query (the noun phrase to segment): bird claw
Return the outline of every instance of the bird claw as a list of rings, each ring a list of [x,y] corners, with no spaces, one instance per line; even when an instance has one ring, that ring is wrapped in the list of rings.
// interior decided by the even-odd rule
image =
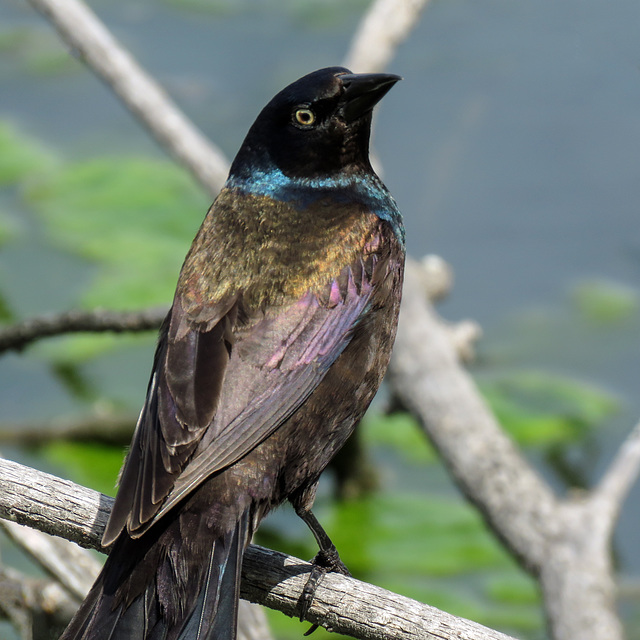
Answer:
[[[339,554],[335,547],[327,549],[321,549],[312,561],[312,566],[309,577],[303,589],[301,599],[300,620],[304,621],[312,603],[317,588],[323,577],[328,573],[338,573],[347,576],[351,576],[351,574],[340,558]],[[319,626],[315,624],[303,635],[307,636],[314,632]]]

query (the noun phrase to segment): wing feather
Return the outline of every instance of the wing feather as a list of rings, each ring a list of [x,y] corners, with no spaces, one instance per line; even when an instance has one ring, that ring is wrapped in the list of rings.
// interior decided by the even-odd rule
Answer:
[[[270,435],[299,408],[319,384],[330,367],[350,341],[354,328],[367,312],[373,291],[376,258],[372,254],[366,262],[346,267],[324,292],[308,292],[299,299],[287,305],[246,316],[246,309],[239,313],[240,298],[228,299],[218,304],[211,312],[218,318],[215,323],[190,322],[177,297],[160,339],[147,396],[123,471],[114,509],[103,539],[105,545],[113,541],[125,526],[133,537],[137,537],[210,476],[236,462]]]

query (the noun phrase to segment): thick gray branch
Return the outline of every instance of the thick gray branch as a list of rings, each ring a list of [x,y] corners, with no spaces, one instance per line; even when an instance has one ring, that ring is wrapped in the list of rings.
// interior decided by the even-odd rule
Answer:
[[[113,504],[113,499],[100,493],[46,473],[35,470],[5,459],[0,459],[0,517],[70,540],[86,548],[91,548],[106,552],[100,545],[101,534],[105,527]]]
[[[320,624],[332,631],[360,638],[387,640],[393,639],[440,640],[451,638],[463,640],[507,639],[505,635],[464,619],[457,618],[432,607],[363,582],[337,574],[328,574],[323,580],[315,596],[308,618],[311,622]],[[243,568],[243,596],[279,610],[292,617],[298,616],[298,601],[306,582],[310,564],[289,556],[253,545],[246,550]]]
[[[508,636],[463,619],[452,616],[434,608],[353,579],[337,575],[328,575],[319,587],[308,617],[310,621],[356,637],[383,640],[448,640],[508,640]],[[113,500],[99,493],[7,460],[0,460],[0,516],[76,542],[82,546],[102,550],[100,540]],[[252,545],[244,555],[242,597],[279,610],[291,616],[297,615],[299,602],[310,568],[309,563]]]
[[[637,473],[640,458],[639,433],[635,431],[621,450],[598,490],[590,494],[558,500],[504,433],[481,397],[470,376],[460,366],[446,326],[436,315],[423,292],[419,265],[410,260],[407,265],[403,304],[389,378],[400,401],[418,417],[462,491],[478,508],[489,525],[528,570],[539,579],[552,635],[557,640],[620,640],[624,635],[615,609],[615,588],[610,550],[611,534],[621,501]]]
[[[404,295],[399,327],[389,372],[390,383],[401,402],[423,421],[425,429],[462,490],[480,509],[496,533],[535,575],[539,572],[545,557],[547,531],[554,526],[553,517],[557,512],[557,502],[551,491],[519,453],[514,444],[499,427],[468,373],[460,366],[457,355],[444,324],[438,320],[422,291],[420,281],[420,267],[410,259],[407,263]]]

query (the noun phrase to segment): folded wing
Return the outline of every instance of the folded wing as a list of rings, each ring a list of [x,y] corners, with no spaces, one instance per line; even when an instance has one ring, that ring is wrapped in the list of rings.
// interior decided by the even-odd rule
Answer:
[[[163,329],[145,402],[121,476],[119,491],[102,544],[110,544],[125,527],[134,538],[140,534],[211,475],[235,463],[271,434],[304,403],[349,342],[354,328],[366,313],[377,281],[384,277],[386,261],[378,262],[375,254],[344,269],[324,291],[307,293],[292,303],[245,317],[241,295],[230,296],[207,308],[209,322],[191,322],[177,297]]]

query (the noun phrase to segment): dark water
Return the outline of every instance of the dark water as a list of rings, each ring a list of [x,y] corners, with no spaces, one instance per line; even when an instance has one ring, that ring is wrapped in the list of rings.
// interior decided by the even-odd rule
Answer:
[[[622,409],[598,439],[599,451],[582,470],[591,483],[597,479],[640,414],[640,322],[637,314],[606,329],[581,321],[572,298],[576,285],[594,278],[638,291],[640,272],[640,4],[635,0],[615,0],[608,3],[585,0],[523,0],[441,0],[430,5],[408,42],[400,48],[390,68],[406,78],[384,101],[377,121],[375,147],[384,167],[384,178],[406,216],[409,251],[415,256],[437,252],[455,267],[457,285],[442,310],[447,318],[473,317],[485,330],[479,373],[487,361],[509,368],[531,367],[570,375],[606,388],[622,400]],[[168,2],[100,2],[90,4],[145,67],[163,83],[190,117],[231,157],[258,110],[281,86],[312,69],[341,62],[365,2],[219,2],[215,11],[183,10]],[[109,153],[161,153],[106,89],[81,67],[57,74],[28,73],[4,53],[0,57],[0,115],[73,159]],[[9,289],[12,301],[24,314],[66,308],[79,281],[72,262],[58,253],[44,251],[36,240],[0,258],[2,286]],[[37,366],[13,356],[1,362],[3,419],[24,419],[68,409],[55,382]],[[636,488],[625,504],[616,545],[624,575],[640,576],[640,490]],[[22,26],[36,27],[46,45],[57,51],[52,30],[21,1],[5,0],[0,5],[0,31]],[[145,387],[146,367],[130,374],[132,389]],[[39,387],[39,403],[25,405],[24,388]],[[38,261],[46,261],[47,280],[33,278]]]

